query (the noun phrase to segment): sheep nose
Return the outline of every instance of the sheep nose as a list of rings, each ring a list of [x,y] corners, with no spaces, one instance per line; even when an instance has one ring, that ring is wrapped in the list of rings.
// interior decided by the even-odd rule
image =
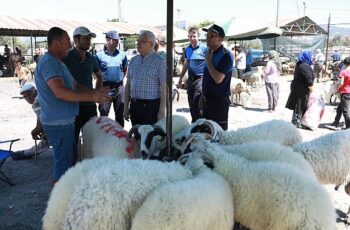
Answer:
[[[143,159],[147,159],[148,155],[146,152],[147,151],[141,151],[141,155]]]

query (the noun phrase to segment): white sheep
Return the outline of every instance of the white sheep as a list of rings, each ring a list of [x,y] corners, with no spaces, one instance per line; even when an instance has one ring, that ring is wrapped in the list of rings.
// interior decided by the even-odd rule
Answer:
[[[306,160],[302,154],[295,152],[289,147],[288,147],[268,141],[259,141],[253,142],[243,144],[235,145],[219,145],[225,152],[232,153],[243,157],[247,159],[253,161],[271,161],[290,164],[294,166],[312,178],[317,179],[312,167]]]
[[[244,128],[239,129],[235,131],[224,131],[216,122],[209,120],[203,119],[199,119],[193,123],[187,128],[181,131],[174,136],[174,145],[178,145],[187,137],[194,132],[202,132],[209,133],[213,138],[213,140],[225,145],[230,145],[248,143],[254,141],[264,140],[273,142],[288,146],[293,146],[293,145],[302,141],[302,137],[299,131],[295,126],[288,122],[281,120],[273,120],[261,123],[250,127]]]
[[[152,157],[157,157],[161,156],[160,152],[165,150],[166,146],[166,118],[161,119],[153,125],[137,125],[131,128],[129,132],[129,136],[131,136],[138,140],[140,147],[140,154],[145,158],[150,159],[152,155]],[[172,115],[172,134],[174,135],[184,129],[190,126],[189,121],[184,116],[176,115]]]
[[[103,158],[96,158],[93,160],[85,160],[77,164],[66,172],[55,185],[51,192],[47,207],[45,214],[43,218],[43,229],[49,230],[62,229],[63,223],[65,216],[66,211],[72,195],[75,191],[80,185],[83,178],[91,171],[98,168],[106,166],[109,164],[114,164],[114,162],[110,161],[106,158],[102,157]]]
[[[210,154],[214,160],[214,170],[220,174],[230,183],[233,195],[234,215],[235,221],[251,229],[257,230],[304,229],[315,229],[330,230],[335,229],[336,219],[335,214],[335,210],[330,199],[329,195],[325,190],[318,182],[290,164],[271,162],[265,162],[261,161],[257,162],[247,160],[237,155],[227,153],[223,149],[203,138],[203,134],[193,134],[182,144],[182,152],[187,151],[194,155]],[[255,152],[259,152],[258,148]]]
[[[209,169],[201,161],[201,168],[196,170],[196,174],[194,178],[179,181],[172,183],[166,184],[158,188],[151,193],[136,213],[132,223],[132,230],[224,230],[231,230],[234,224],[233,215],[234,215],[231,189],[229,185],[223,177],[214,172]]]
[[[320,183],[325,184],[335,184],[337,189],[344,182],[348,183],[350,175],[350,130],[346,130],[325,135],[318,138],[310,141],[296,144],[292,147],[294,151],[302,154],[312,167]]]
[[[55,213],[46,213],[44,217],[44,229],[54,230],[57,229],[108,229],[130,229],[133,216],[148,194],[156,188],[164,184],[190,178],[192,177],[192,172],[176,162],[169,163],[165,163],[157,161],[131,160],[126,159],[122,160],[112,157],[104,157],[84,161],[66,172],[70,174],[76,174],[77,169],[80,176],[78,184],[69,195],[65,197],[66,203]],[[80,165],[86,162],[91,162],[98,161],[103,163],[99,167],[95,167],[94,163],[90,163],[90,170],[83,175],[81,174]],[[57,184],[61,191],[65,189],[67,185],[72,184],[66,180],[71,178],[63,176]],[[61,200],[62,196],[57,192],[53,192],[50,198],[49,204],[56,204]],[[56,208],[52,205],[49,210],[53,210]],[[51,200],[56,200],[56,202],[51,202]]]
[[[230,90],[231,94],[230,99],[231,103],[236,103],[237,105],[240,101],[240,94],[245,91],[246,85],[243,81],[242,79],[236,78],[231,78],[230,86]]]
[[[114,156],[120,159],[129,158],[136,158],[140,157],[139,145],[135,139],[128,137],[128,132],[123,129],[117,122],[107,117],[104,116],[100,117],[93,117],[83,126],[82,131],[82,142],[81,150],[83,159],[104,156]]]

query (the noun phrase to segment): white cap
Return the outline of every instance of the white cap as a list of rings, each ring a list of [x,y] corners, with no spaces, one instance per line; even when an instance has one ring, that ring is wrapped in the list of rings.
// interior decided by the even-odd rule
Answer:
[[[35,87],[33,84],[29,83],[25,83],[21,88],[20,90],[20,94],[24,94],[22,93],[29,91],[36,88]]]

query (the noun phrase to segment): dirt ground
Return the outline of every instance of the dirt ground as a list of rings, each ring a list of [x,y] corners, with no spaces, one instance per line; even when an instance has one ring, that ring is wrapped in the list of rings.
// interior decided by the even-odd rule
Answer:
[[[52,151],[49,150],[39,155],[36,160],[13,161],[10,157],[1,168],[9,178],[17,184],[14,186],[10,186],[0,180],[0,230],[8,229],[9,230],[22,229],[26,230],[33,229],[37,230],[42,228],[42,220],[51,189],[52,161]],[[0,140],[4,140],[20,138],[20,141],[13,143],[13,150],[16,151],[31,147],[34,143],[30,136],[30,132],[35,124],[35,115],[30,106],[19,94],[19,85],[11,78],[0,77]],[[273,119],[282,119],[290,122],[292,112],[284,108],[289,92],[289,88],[291,76],[284,76],[281,80],[281,90],[280,101],[276,112],[270,113],[266,112],[267,104],[267,99],[264,86],[257,92],[252,92],[252,102],[250,106],[245,109],[240,106],[231,106],[229,113],[229,129],[235,129],[249,126]],[[347,211],[350,204],[350,197],[345,194],[342,186],[339,191],[334,191],[334,185],[324,186],[329,193],[340,216],[336,229],[350,229],[350,226],[347,224],[344,216]],[[313,131],[301,130],[304,141],[311,140],[320,136],[334,131],[323,128],[324,124],[328,124],[332,122],[335,116],[335,106],[327,105],[319,130]],[[180,90],[180,100],[173,103],[173,113],[186,116],[190,121],[190,116],[187,104],[187,96],[185,91]],[[7,144],[1,144],[0,148],[8,148]],[[125,128],[130,129],[130,123],[127,122]],[[317,87],[322,87],[324,83],[320,82]],[[113,113],[109,117],[114,118]]]

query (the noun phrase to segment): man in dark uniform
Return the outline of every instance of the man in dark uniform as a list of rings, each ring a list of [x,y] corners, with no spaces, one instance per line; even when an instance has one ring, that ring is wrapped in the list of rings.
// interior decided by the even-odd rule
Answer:
[[[207,32],[207,38],[206,38],[208,49],[205,58],[206,64],[204,68],[203,81],[202,89],[204,98],[203,117],[217,122],[224,130],[228,130],[228,114],[230,102],[229,98],[230,94],[230,85],[232,73],[233,59],[230,51],[223,47],[222,43],[225,36],[224,30],[219,26],[214,24],[210,28],[202,30]]]
[[[202,82],[203,70],[205,63],[205,54],[207,47],[199,41],[199,30],[193,27],[189,29],[188,36],[190,44],[185,50],[185,57],[183,66],[178,83],[178,87],[181,88],[182,86],[182,79],[188,69],[187,93],[188,95],[188,101],[191,115],[192,119],[192,123],[203,116],[200,107],[200,103],[202,95]]]

